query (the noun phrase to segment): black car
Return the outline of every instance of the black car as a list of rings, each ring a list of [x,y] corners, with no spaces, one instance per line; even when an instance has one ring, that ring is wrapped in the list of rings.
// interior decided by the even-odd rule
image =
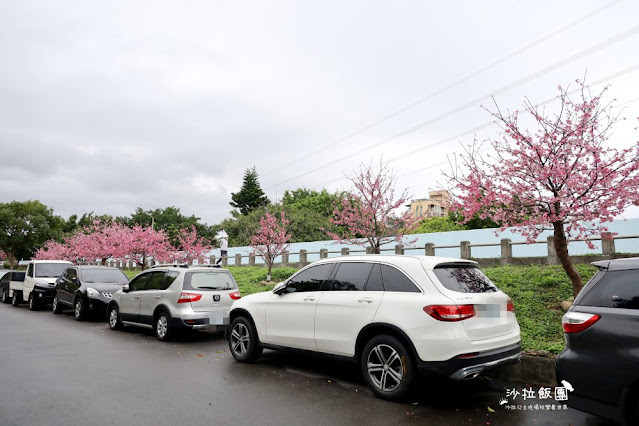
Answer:
[[[0,270],[0,295],[2,302],[6,304],[11,303],[11,300],[9,296],[10,285],[10,281],[24,281],[25,271],[5,270]]]
[[[82,265],[67,268],[56,282],[52,306],[53,314],[60,314],[66,306],[73,307],[75,319],[79,321],[84,319],[90,311],[104,316],[107,306],[111,299],[113,294],[129,282],[128,277],[118,268],[102,266]]]
[[[556,359],[558,385],[568,389],[568,406],[622,423],[639,425],[639,257],[591,263],[600,269],[581,291],[570,310],[564,315],[562,322],[566,340],[566,348]]]

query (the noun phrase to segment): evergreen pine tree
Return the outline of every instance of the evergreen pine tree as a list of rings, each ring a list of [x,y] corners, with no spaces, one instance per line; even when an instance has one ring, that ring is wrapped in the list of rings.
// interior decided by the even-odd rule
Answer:
[[[258,175],[254,166],[252,169],[246,169],[243,180],[243,184],[239,192],[232,194],[230,205],[239,210],[242,215],[246,215],[255,210],[261,207],[268,205],[270,202],[262,190],[258,180]]]

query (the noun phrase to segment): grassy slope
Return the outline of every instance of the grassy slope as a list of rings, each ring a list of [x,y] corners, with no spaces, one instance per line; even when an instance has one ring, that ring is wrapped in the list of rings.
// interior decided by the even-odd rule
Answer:
[[[561,323],[563,312],[559,306],[560,302],[572,296],[572,288],[569,280],[560,266],[535,266],[512,266],[484,268],[484,273],[503,291],[513,299],[518,320],[521,327],[522,343],[524,350],[545,350],[555,354],[561,351],[564,345]],[[272,272],[273,284],[264,286],[259,283],[266,280],[266,269],[261,267],[228,267],[237,281],[243,296],[258,292],[271,290],[275,283],[285,280],[297,270],[296,268],[274,268]],[[582,276],[584,283],[596,272],[596,268],[588,264],[582,264],[576,266]],[[129,277],[135,276],[138,272],[126,271]]]

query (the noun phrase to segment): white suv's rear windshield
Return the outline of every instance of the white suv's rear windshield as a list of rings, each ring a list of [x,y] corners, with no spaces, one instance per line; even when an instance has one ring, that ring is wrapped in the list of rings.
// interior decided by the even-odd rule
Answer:
[[[495,292],[499,289],[482,273],[480,269],[474,266],[468,265],[443,264],[435,267],[433,271],[443,286],[449,290],[462,293],[478,293]]]
[[[194,271],[192,272],[187,272],[184,278],[183,289],[188,290],[226,290],[237,289],[237,285],[234,279],[230,273],[225,271]]]

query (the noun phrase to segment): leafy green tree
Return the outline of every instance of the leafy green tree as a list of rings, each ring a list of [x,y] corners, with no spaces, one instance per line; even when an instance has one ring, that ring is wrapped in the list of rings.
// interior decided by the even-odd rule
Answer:
[[[455,212],[450,212],[448,217],[455,223],[461,225],[463,229],[469,230],[476,229],[497,228],[501,227],[501,225],[488,217],[484,219],[480,218],[479,214],[475,215],[469,220],[464,224],[464,219],[461,213],[454,211]]]
[[[333,213],[334,205],[341,202],[345,194],[344,192],[337,192],[333,194],[329,193],[325,188],[320,192],[304,188],[300,188],[295,190],[286,190],[282,199],[281,202],[284,207],[288,207],[293,206],[297,208],[309,210],[328,218],[332,217]]]
[[[415,234],[444,232],[464,230],[464,226],[458,224],[454,222],[450,216],[445,217],[436,217],[426,218],[422,220],[420,224],[411,234]]]
[[[262,190],[258,179],[258,175],[254,166],[252,169],[246,169],[243,180],[243,184],[239,192],[232,194],[230,205],[236,209],[239,209],[241,215],[247,215],[251,212],[261,207],[267,206],[270,202]]]
[[[55,216],[52,210],[37,200],[31,200],[23,202],[15,201],[8,203],[0,203],[0,250],[4,251],[9,261],[11,268],[15,268],[19,258],[28,258],[48,240],[61,238],[64,221],[60,216]]]
[[[163,209],[145,210],[139,207],[135,211],[129,218],[118,218],[118,221],[130,227],[137,225],[144,227],[149,227],[153,226],[153,229],[165,231],[173,247],[179,247],[179,236],[182,229],[190,228],[191,226],[195,227],[197,236],[204,239],[206,243],[213,243],[217,228],[200,222],[200,218],[193,215],[189,216],[183,215],[177,207],[171,206]]]

